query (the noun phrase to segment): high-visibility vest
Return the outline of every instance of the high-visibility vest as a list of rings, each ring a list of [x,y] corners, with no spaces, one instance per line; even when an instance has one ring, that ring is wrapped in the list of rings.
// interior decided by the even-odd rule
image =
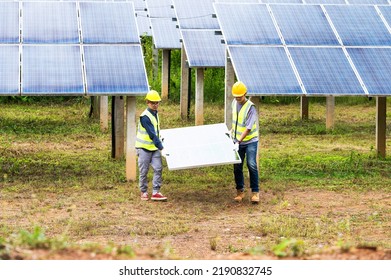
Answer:
[[[158,149],[153,142],[146,130],[141,124],[141,122],[139,122],[138,127],[138,129],[136,137],[136,143],[135,147],[138,148],[142,148],[150,151],[154,151],[158,150]],[[141,115],[140,117],[145,116],[147,116],[150,120],[153,126],[154,126],[155,133],[159,138],[159,132],[160,122],[158,116],[156,116],[156,118],[146,109]]]
[[[256,106],[249,100],[247,100],[245,104],[242,107],[238,113],[237,110],[237,101],[233,99],[232,106],[232,114],[233,118],[232,123],[232,132],[234,137],[238,140],[247,128],[246,127],[246,121],[248,113],[251,107],[252,106]],[[244,141],[248,141],[258,136],[258,130],[255,121],[251,129],[251,130],[243,140]]]

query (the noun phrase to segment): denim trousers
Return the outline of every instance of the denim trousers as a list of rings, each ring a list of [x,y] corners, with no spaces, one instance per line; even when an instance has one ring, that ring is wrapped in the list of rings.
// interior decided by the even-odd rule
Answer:
[[[259,179],[257,162],[256,161],[258,145],[258,141],[244,145],[239,145],[239,149],[238,152],[242,162],[238,164],[234,164],[234,174],[236,186],[236,190],[244,190],[244,182],[243,167],[245,159],[246,159],[247,166],[249,171],[250,183],[250,187],[253,192],[259,192]]]
[[[148,188],[148,180],[147,178],[150,165],[153,170],[152,188],[154,192],[159,192],[162,182],[162,172],[163,168],[162,163],[161,153],[159,150],[155,151],[147,151],[143,149],[137,149],[138,160],[139,176],[139,187],[141,192],[147,192]]]

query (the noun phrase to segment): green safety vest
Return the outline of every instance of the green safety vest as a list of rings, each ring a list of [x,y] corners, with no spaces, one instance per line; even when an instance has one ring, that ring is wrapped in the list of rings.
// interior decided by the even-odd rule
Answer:
[[[135,147],[138,148],[142,148],[150,151],[154,151],[158,150],[158,149],[153,142],[146,130],[141,124],[141,121],[138,125],[138,129],[136,137],[136,143]],[[146,108],[140,117],[145,116],[147,116],[150,120],[153,126],[154,126],[155,133],[159,138],[159,132],[160,122],[158,117],[158,115],[156,119]]]
[[[238,140],[243,132],[247,129],[246,126],[246,119],[251,106],[255,106],[254,105],[250,100],[247,100],[245,104],[242,107],[238,113],[237,110],[237,101],[233,99],[232,106],[232,114],[233,118],[232,123],[232,131],[234,138]],[[255,121],[251,129],[251,130],[243,140],[243,142],[248,141],[258,136],[258,130]]]

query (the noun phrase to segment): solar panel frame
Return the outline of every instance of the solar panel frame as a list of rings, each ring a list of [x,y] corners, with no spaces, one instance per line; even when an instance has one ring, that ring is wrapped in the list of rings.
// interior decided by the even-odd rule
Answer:
[[[339,46],[339,42],[332,29],[321,7],[317,5],[275,5],[271,4],[270,7],[282,34],[286,45],[318,45]]]
[[[223,36],[215,34],[217,33],[213,30],[182,30],[181,34],[189,65],[189,67],[193,68],[200,67],[206,67],[210,68],[217,67],[225,67],[225,45],[221,41]]]
[[[233,141],[227,136],[228,130],[226,125],[223,123],[221,124],[216,124],[188,127],[168,129],[164,129],[160,131],[160,134],[163,139],[163,143],[165,150],[168,154],[166,158],[167,165],[169,170],[178,170],[230,164],[235,164],[241,162],[239,154],[234,149]]]
[[[9,44],[5,45],[0,45],[0,95],[14,96],[20,94],[20,62],[19,45],[14,45]]]
[[[135,11],[133,6],[133,2],[80,2],[80,14],[82,42],[85,44],[114,43],[119,43],[128,44],[132,43],[136,44],[140,44],[139,32],[135,16]],[[111,16],[115,13],[116,17]]]
[[[12,44],[19,43],[20,39],[19,24],[19,3],[15,2],[0,2],[0,43],[10,43]]]
[[[365,95],[365,91],[362,87],[343,50],[342,47],[290,47],[288,48],[302,81],[308,95]]]
[[[86,85],[87,95],[144,95],[149,89],[145,66],[143,59],[141,45],[108,45],[83,45],[85,65]]]
[[[81,54],[80,45],[50,45],[46,44],[36,45],[28,44],[22,46],[22,64],[21,71],[22,75],[21,82],[21,91],[22,95],[83,95],[85,91],[84,85]]]
[[[261,45],[282,45],[282,43],[276,28],[270,15],[266,5],[256,4],[231,4],[215,3],[214,6],[218,16],[218,20],[222,29],[226,43],[230,45],[248,45],[252,44]]]
[[[248,95],[300,95],[304,94],[291,63],[283,46],[237,46],[231,45],[233,46],[228,46],[229,56],[232,62],[237,78],[246,84],[248,91]],[[258,82],[262,80],[262,84]]]
[[[391,35],[382,21],[374,6],[352,5],[326,5],[325,9],[330,18],[342,41],[344,46],[387,46],[391,45]]]
[[[369,95],[379,95],[377,96],[391,95],[391,69],[390,65],[391,57],[391,48],[347,48],[347,51],[364,82],[368,91]]]
[[[46,43],[61,44],[66,43],[73,44],[80,43],[76,2],[22,2],[22,42],[25,44],[33,44]]]
[[[213,4],[213,0],[200,0],[196,1],[180,0],[173,0],[176,15],[179,25],[181,29],[211,29],[215,30],[220,28],[219,24],[216,18],[213,17],[214,13]]]

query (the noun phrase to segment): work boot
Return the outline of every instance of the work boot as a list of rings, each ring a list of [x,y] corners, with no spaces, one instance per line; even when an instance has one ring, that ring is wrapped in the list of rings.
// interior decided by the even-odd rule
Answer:
[[[242,201],[245,196],[245,194],[243,190],[237,190],[237,193],[234,199],[235,201],[240,202]]]
[[[259,198],[259,192],[252,192],[251,202],[254,204],[258,204],[260,199]]]

